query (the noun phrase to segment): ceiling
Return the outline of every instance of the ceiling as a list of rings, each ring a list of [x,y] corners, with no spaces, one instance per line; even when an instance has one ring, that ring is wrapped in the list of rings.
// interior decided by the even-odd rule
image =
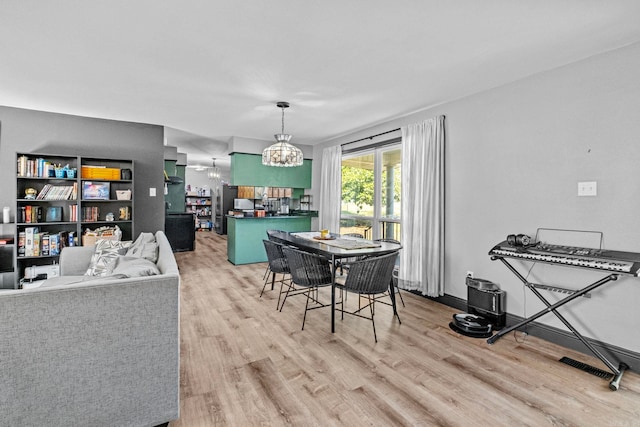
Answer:
[[[280,100],[292,103],[285,116],[285,131],[294,135],[292,143],[312,145],[430,107],[640,41],[640,2],[636,0],[401,0],[307,0],[193,0],[171,1],[143,0],[46,1],[30,0],[3,0],[0,15],[0,105],[168,126],[167,143],[186,153],[190,164],[209,164],[213,156],[219,166],[228,165],[227,142],[234,136],[272,141],[281,126],[281,110],[274,105]]]

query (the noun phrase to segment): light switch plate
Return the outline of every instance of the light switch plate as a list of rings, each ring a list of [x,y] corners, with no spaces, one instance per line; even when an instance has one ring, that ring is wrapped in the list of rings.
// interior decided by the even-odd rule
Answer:
[[[152,197],[156,197],[156,188],[152,188],[154,187],[150,188],[149,189],[149,196]]]
[[[597,182],[593,181],[589,182],[578,182],[578,196],[597,196]]]

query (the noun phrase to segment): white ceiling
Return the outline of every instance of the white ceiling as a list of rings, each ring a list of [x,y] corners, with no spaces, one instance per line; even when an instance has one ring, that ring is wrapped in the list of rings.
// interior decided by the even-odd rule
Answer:
[[[338,0],[308,1],[284,0],[112,0],[76,1],[1,0],[0,7],[0,105],[162,125],[171,128],[167,135],[168,143],[187,153],[189,164],[210,163],[211,157],[223,158],[231,135],[271,141],[280,128],[281,112],[275,105],[278,100],[292,103],[285,116],[285,131],[294,135],[292,142],[311,145],[575,61],[640,41],[640,0]],[[216,163],[225,166],[224,158]]]

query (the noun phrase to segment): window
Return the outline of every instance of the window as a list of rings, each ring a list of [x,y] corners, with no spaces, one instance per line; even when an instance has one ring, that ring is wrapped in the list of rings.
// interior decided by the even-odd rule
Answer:
[[[386,238],[400,240],[401,196],[401,149],[399,144],[393,144],[344,154],[342,161],[342,194],[340,234],[355,233],[361,234],[366,238],[371,239]]]

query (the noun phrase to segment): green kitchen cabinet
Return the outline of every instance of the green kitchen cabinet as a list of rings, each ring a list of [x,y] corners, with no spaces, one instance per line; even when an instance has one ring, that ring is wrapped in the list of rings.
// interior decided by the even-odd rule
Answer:
[[[265,217],[237,218],[230,216],[228,218],[227,255],[230,262],[235,265],[263,262],[267,262],[267,257],[262,240],[267,240],[267,230],[279,230],[292,232],[311,231],[311,216],[285,216]]]
[[[275,167],[262,165],[262,155],[239,153],[231,153],[231,185],[250,186],[280,187],[301,188],[311,188],[312,164],[312,160],[304,159],[303,165],[298,167]]]

